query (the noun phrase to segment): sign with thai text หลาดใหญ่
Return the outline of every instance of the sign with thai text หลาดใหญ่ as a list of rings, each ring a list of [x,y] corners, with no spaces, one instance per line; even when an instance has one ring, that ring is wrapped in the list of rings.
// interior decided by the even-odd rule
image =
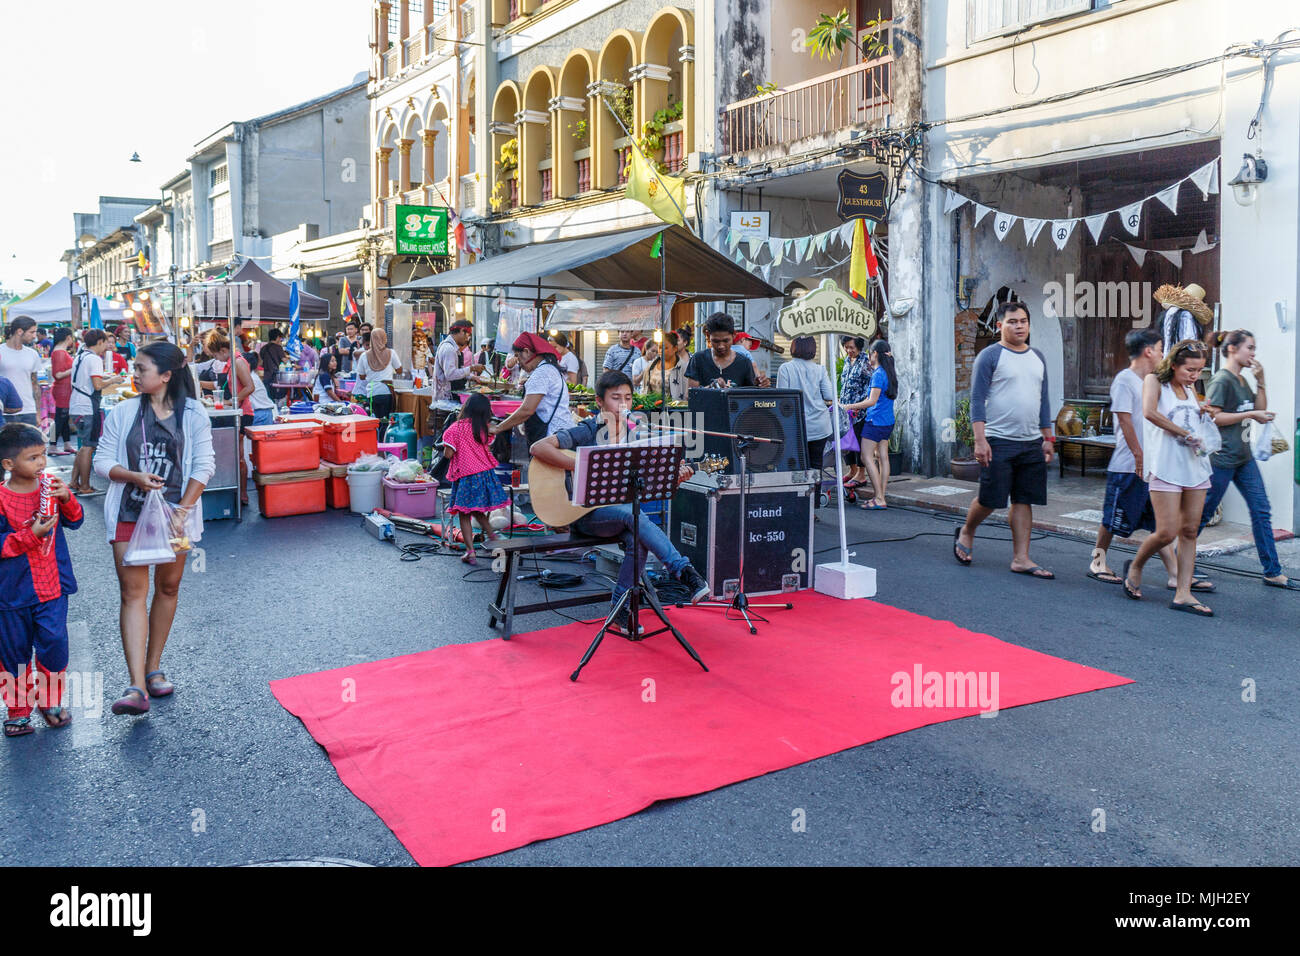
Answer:
[[[448,254],[448,210],[444,207],[397,205],[395,213],[395,252],[400,255],[429,255],[444,256]]]
[[[864,176],[844,170],[837,177],[838,192],[837,213],[842,222],[857,218],[865,218],[878,223],[884,221],[888,212],[886,197],[888,181],[886,175],[878,171]]]
[[[876,314],[841,290],[831,279],[825,279],[816,288],[800,297],[779,313],[778,326],[781,332],[788,337],[826,333],[857,336],[869,339],[875,335],[877,328]]]

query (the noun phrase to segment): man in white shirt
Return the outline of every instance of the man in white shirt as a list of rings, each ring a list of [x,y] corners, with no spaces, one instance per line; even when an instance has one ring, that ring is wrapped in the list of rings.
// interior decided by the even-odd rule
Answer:
[[[462,351],[468,344],[472,335],[473,327],[470,321],[461,319],[452,324],[448,335],[439,345],[435,354],[434,363],[433,391],[431,407],[437,402],[452,400],[452,382],[463,382],[472,376],[482,373],[486,367],[482,364],[464,365]]]
[[[102,329],[89,329],[83,335],[83,347],[74,360],[69,407],[70,422],[77,432],[78,448],[69,484],[74,494],[96,494],[91,481],[92,459],[99,436],[101,420],[98,397],[101,388],[122,382],[121,376],[106,376],[103,357],[113,343]]]
[[[21,412],[6,416],[6,421],[39,426],[38,399],[40,394],[38,375],[43,362],[38,351],[32,347],[37,337],[37,322],[28,316],[19,316],[11,321],[5,331],[7,340],[0,346],[0,377],[7,378],[14,387],[22,400]]]
[[[1109,463],[1102,519],[1087,576],[1107,584],[1120,584],[1122,579],[1107,566],[1107,551],[1115,535],[1128,539],[1135,530],[1155,531],[1155,517],[1149,501],[1148,483],[1144,480],[1142,446],[1143,426],[1142,393],[1145,376],[1153,373],[1163,357],[1164,349],[1160,330],[1149,327],[1130,331],[1124,340],[1131,364],[1116,375],[1110,390],[1110,408],[1115,424],[1115,449]],[[1172,544],[1159,552],[1172,582],[1176,582],[1176,553]],[[1212,590],[1213,586],[1198,581],[1194,581],[1192,590]]]

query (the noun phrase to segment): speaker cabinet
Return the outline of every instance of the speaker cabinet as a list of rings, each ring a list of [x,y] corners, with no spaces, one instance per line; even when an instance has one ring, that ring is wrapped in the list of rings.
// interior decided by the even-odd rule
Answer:
[[[807,469],[807,446],[802,393],[796,389],[750,388],[728,389],[696,388],[689,392],[689,409],[695,419],[692,426],[707,431],[747,434],[774,441],[755,443],[748,448],[747,469],[752,473],[799,471]],[[728,473],[739,474],[740,451],[733,439],[706,435],[703,443],[704,453],[729,458]]]

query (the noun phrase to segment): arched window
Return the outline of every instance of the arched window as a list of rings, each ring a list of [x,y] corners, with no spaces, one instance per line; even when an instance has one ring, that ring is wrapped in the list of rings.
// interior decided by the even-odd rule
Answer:
[[[516,208],[520,203],[519,180],[519,142],[516,116],[520,109],[519,89],[513,81],[508,81],[498,88],[494,102],[490,130],[493,161],[492,167],[488,172],[491,184],[489,203],[492,211],[502,211]]]
[[[552,102],[556,144],[555,167],[556,197],[571,197],[590,191],[593,187],[593,151],[592,106],[599,102],[589,95],[595,58],[588,50],[575,50],[569,54],[561,70],[557,96]]]
[[[593,105],[596,112],[596,188],[610,188],[625,183],[632,146],[631,135],[635,135],[639,123],[635,87],[631,77],[633,68],[637,63],[641,40],[640,35],[621,28],[610,35],[601,51],[598,67],[598,82],[615,91],[597,97]],[[613,107],[617,120],[611,113],[609,106]]]
[[[669,172],[678,173],[685,169],[686,158],[694,148],[693,132],[694,54],[692,19],[688,12],[671,7],[662,9],[652,18],[641,48],[641,57],[634,72],[639,88],[642,112],[638,134],[647,147],[647,155],[667,167]]]
[[[552,127],[550,105],[554,92],[555,80],[552,68],[541,66],[533,70],[526,83],[522,110],[517,116],[520,135],[520,199],[523,205],[534,205],[554,198]]]

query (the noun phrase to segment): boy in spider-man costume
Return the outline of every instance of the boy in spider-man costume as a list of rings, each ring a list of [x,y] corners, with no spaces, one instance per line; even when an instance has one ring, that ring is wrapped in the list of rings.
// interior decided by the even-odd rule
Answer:
[[[38,429],[26,424],[9,424],[0,429],[0,464],[10,477],[0,488],[0,692],[9,711],[3,727],[6,738],[32,733],[30,713],[35,703],[49,727],[65,727],[71,720],[71,713],[63,704],[64,674],[68,661],[67,596],[77,591],[63,529],[80,527],[84,511],[63,482],[53,478],[50,494],[58,503],[58,514],[41,520],[38,511],[40,499],[40,477],[46,465],[45,437]],[[53,534],[54,546],[46,549],[43,539]],[[36,661],[34,673],[30,665],[34,650]]]

